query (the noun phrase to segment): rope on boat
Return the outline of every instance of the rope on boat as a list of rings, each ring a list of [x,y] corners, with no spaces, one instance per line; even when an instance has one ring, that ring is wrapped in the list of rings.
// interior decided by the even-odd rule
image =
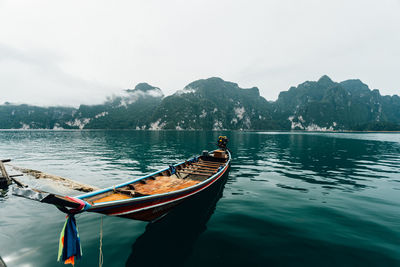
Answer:
[[[103,230],[103,216],[101,216],[100,227],[100,235],[99,252],[99,267],[102,267],[103,263],[103,259],[102,246]]]

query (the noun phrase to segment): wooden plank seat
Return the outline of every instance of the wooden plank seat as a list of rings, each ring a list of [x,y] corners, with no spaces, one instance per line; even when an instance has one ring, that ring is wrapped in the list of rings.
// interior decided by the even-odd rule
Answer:
[[[182,169],[186,171],[187,170],[195,170],[199,172],[204,172],[213,173],[217,171],[218,170],[207,170],[196,168],[189,168],[191,167],[188,168]]]
[[[204,173],[200,173],[192,171],[182,171],[180,172],[185,173],[190,175],[194,175],[207,176],[212,176],[212,174]]]
[[[116,192],[132,196],[132,197],[135,196],[135,191],[131,189],[119,188],[114,190],[116,191]]]
[[[199,172],[195,170],[186,170],[182,171],[182,173],[189,174],[193,174],[193,173],[206,175],[207,176],[212,176],[215,172],[214,173],[206,172]]]
[[[221,163],[207,163],[203,161],[201,162],[196,162],[192,164],[194,164],[204,166],[212,166],[210,167],[219,166],[223,164]]]
[[[133,185],[128,185],[128,186],[121,188],[119,188],[115,189],[115,192],[125,194],[130,196],[133,197],[145,196],[145,194],[140,194],[136,189],[135,191]]]
[[[215,161],[209,161],[205,160],[201,160],[197,162],[194,163],[198,163],[213,164],[220,164],[223,162]]]
[[[217,169],[220,167],[218,166],[211,166],[197,165],[190,165],[187,167],[194,167],[208,169]]]
[[[207,165],[197,164],[199,165],[190,165],[190,167],[194,167],[208,170],[217,170],[222,166],[224,165],[220,164],[222,165],[217,165],[213,166]]]
[[[186,169],[182,170],[183,171],[197,172],[200,173],[210,174],[210,175],[215,173],[217,172],[216,170],[212,171],[208,170],[204,170],[191,168]]]
[[[191,166],[187,166],[189,167],[201,169],[208,170],[216,170],[219,168],[211,167],[206,167],[198,165],[189,165]]]

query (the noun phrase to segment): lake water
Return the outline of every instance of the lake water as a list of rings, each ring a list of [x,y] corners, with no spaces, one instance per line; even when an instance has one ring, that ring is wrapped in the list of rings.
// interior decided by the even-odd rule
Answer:
[[[260,132],[126,131],[0,131],[0,158],[11,158],[14,165],[43,171],[101,187],[111,186],[190,158],[205,149],[211,149],[219,134],[229,136],[233,160],[228,179],[200,196],[183,205],[159,221],[151,224],[115,217],[103,217],[103,242],[104,266],[400,266],[400,134],[380,133],[318,133]],[[54,207],[14,196],[7,191],[0,191],[0,255],[8,266],[64,266],[56,262],[59,235],[66,216]],[[100,214],[83,213],[76,217],[82,242],[83,257],[75,266],[98,266]],[[55,185],[47,181],[21,177],[23,181],[33,187],[53,192],[74,195],[79,193]]]

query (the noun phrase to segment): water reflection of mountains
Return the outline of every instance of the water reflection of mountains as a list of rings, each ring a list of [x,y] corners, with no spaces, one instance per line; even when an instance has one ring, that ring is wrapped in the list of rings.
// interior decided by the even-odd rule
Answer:
[[[255,134],[241,136],[240,147],[233,147],[233,154],[237,156],[236,167],[231,170],[236,173],[233,177],[246,177],[255,182],[269,182],[269,175],[279,175],[291,179],[299,180],[308,184],[305,188],[283,183],[275,184],[279,187],[307,192],[310,185],[318,185],[326,189],[337,189],[350,192],[364,189],[371,186],[369,182],[376,179],[388,178],[392,179],[398,168],[400,161],[399,157],[400,147],[398,143],[377,141],[326,137],[322,135],[288,134]]]
[[[217,203],[222,196],[224,187],[227,180],[228,174],[227,174],[209,188],[189,199],[178,206],[162,218],[157,221],[148,224],[145,231],[135,242],[132,246],[132,251],[126,263],[126,266],[183,266],[186,259],[190,256],[193,246],[200,234],[206,230],[206,225],[214,211]]]

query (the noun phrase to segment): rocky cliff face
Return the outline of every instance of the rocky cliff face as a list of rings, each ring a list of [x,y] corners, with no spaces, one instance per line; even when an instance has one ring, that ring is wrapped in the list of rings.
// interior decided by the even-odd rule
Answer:
[[[160,89],[145,83],[140,83],[133,89],[124,90],[122,95],[110,97],[101,105],[82,105],[78,108],[53,107],[47,108],[24,105],[15,105],[9,104],[0,105],[0,128],[6,129],[15,128],[36,129],[40,128],[53,129],[139,129],[162,130],[160,129],[193,130],[199,129],[208,130],[220,130],[224,129],[239,130],[304,130],[313,131],[336,130],[400,130],[400,96],[381,96],[378,90],[370,90],[368,86],[359,80],[349,80],[338,83],[333,81],[327,76],[323,76],[317,81],[308,81],[281,93],[277,101],[269,102],[260,95],[257,87],[244,89],[239,87],[236,83],[228,82],[218,78],[211,78],[194,81],[181,90],[170,96],[165,97]]]
[[[400,98],[397,96],[381,96],[378,90],[370,90],[367,85],[358,80],[349,80],[339,83],[333,82],[328,76],[324,76],[315,82],[306,82],[281,93],[278,99],[275,103],[274,118],[283,121],[287,120],[291,129],[300,130],[373,130],[377,125],[387,131],[387,128],[397,128],[395,125],[400,123]]]
[[[26,105],[16,105],[8,103],[0,106],[0,129],[57,129],[59,128],[68,129],[71,127],[64,123],[73,119],[77,109],[72,108],[62,107],[49,107],[49,108]]]
[[[258,88],[241,89],[236,83],[227,82],[219,78],[210,78],[208,79],[195,81],[187,85],[183,90],[179,90],[174,94],[165,98],[157,108],[152,117],[149,129],[204,129],[210,130],[231,129],[243,130],[258,129],[273,129],[278,127],[272,123],[270,104],[264,98],[260,96]]]

